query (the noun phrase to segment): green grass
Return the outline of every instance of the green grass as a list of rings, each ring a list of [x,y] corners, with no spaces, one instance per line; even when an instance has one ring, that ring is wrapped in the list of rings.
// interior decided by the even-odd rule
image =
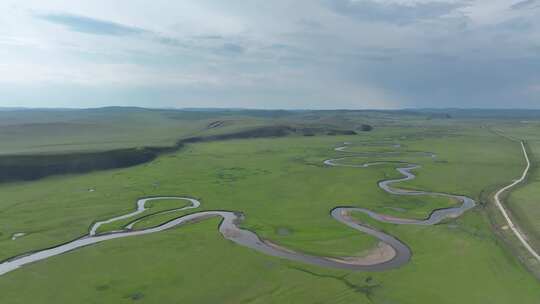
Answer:
[[[387,127],[415,127],[417,132],[422,129],[421,136],[425,136],[453,126],[453,122],[446,120],[425,120],[432,115],[428,113],[409,113],[365,111],[277,111],[241,110],[198,110],[150,109],[127,107],[109,107],[92,109],[52,109],[0,110],[0,142],[10,144],[0,145],[0,155],[11,155],[60,154],[64,153],[105,151],[146,146],[173,146],[179,139],[194,136],[221,134],[240,131],[250,128],[272,125],[285,125],[323,130],[340,129],[355,130],[359,131],[362,124],[374,124]],[[211,124],[220,121],[219,127],[210,128]],[[429,129],[423,127],[429,121]]]
[[[540,202],[538,199],[540,195],[540,122],[536,121],[532,121],[524,123],[516,123],[504,125],[498,128],[505,134],[526,141],[531,167],[526,182],[517,187],[507,195],[506,204],[510,209],[520,228],[526,232],[529,241],[536,250],[540,251]],[[524,168],[525,164],[523,159],[522,171]]]
[[[412,226],[401,226],[376,222],[363,215],[356,215],[361,221],[380,228],[406,242],[414,250],[411,262],[401,270],[376,275],[377,280],[384,282],[383,288],[375,292],[374,302],[427,303],[511,303],[515,301],[519,303],[537,303],[540,296],[538,285],[524,269],[515,258],[503,251],[496,237],[491,233],[487,219],[482,212],[475,210],[456,220],[440,225],[430,227]],[[417,290],[418,286],[423,286],[424,290],[420,295]],[[452,287],[444,292],[441,286]]]
[[[0,154],[20,154],[57,153],[87,151],[98,151],[145,146],[171,146],[178,139],[203,130],[208,121],[204,120],[195,121],[170,119],[159,112],[149,110],[137,109],[112,110],[97,109],[93,110],[72,110],[68,111],[58,110],[41,111],[41,110],[6,112],[0,111],[0,141],[11,144],[0,147]]]
[[[187,210],[181,210],[177,211],[168,213],[152,215],[144,218],[137,222],[133,227],[135,229],[142,229],[154,227],[159,226],[159,225],[170,221],[186,214],[187,214]]]
[[[289,263],[264,256],[236,245],[223,239],[216,230],[218,220],[214,219],[162,233],[135,239],[125,239],[100,245],[52,259],[46,263],[31,264],[32,270],[15,272],[1,281],[2,303],[132,303],[135,298],[144,303],[300,303],[348,303],[369,303],[364,295],[356,292],[338,280],[322,278],[294,269]],[[20,293],[21,283],[33,286],[31,295]],[[59,285],[67,292],[57,292]],[[49,280],[38,273],[46,273]]]
[[[520,174],[519,148],[486,130],[467,124],[460,127],[452,126],[385,128],[356,136],[331,137],[327,136],[240,140],[194,144],[177,153],[162,156],[150,163],[130,168],[51,178],[33,182],[0,185],[3,197],[0,208],[0,260],[30,250],[47,247],[84,235],[92,222],[132,211],[137,197],[171,195],[196,197],[202,201],[202,207],[185,213],[203,210],[231,210],[244,212],[246,219],[241,226],[255,231],[261,236],[295,250],[329,256],[354,255],[372,247],[376,240],[346,227],[331,218],[328,212],[337,205],[358,206],[405,217],[423,217],[432,209],[451,205],[455,202],[433,197],[406,197],[387,194],[376,186],[379,180],[400,176],[391,165],[363,168],[332,168],[321,165],[324,159],[342,154],[331,150],[341,142],[375,142],[389,138],[404,144],[403,150],[436,152],[437,158],[406,156],[423,167],[415,171],[419,178],[398,186],[433,191],[444,191],[479,198],[484,190],[505,183]],[[487,303],[539,303],[540,297],[539,284],[494,236],[482,208],[476,208],[457,220],[431,227],[402,226],[370,222],[373,226],[392,233],[407,243],[413,251],[412,262],[396,270],[372,273],[337,271],[274,258],[247,249],[222,238],[217,231],[218,219],[213,219],[152,235],[109,241],[29,265],[0,277],[0,303],[130,303],[136,300],[142,303]],[[150,226],[168,219],[154,215],[140,224]],[[29,234],[14,241],[9,237],[17,231]],[[388,208],[404,208],[401,213]]]
[[[342,128],[356,128],[370,118],[366,115],[353,113],[354,120],[343,120],[345,113],[333,115],[315,112],[305,112],[236,110],[196,111],[111,107],[106,108],[71,110],[60,109],[6,110],[0,111],[0,142],[9,143],[0,146],[0,155],[15,155],[56,154],[103,151],[150,146],[173,146],[179,139],[197,136],[222,134],[241,131],[250,128],[272,125],[288,125],[335,129],[336,125]],[[218,127],[211,127],[214,122],[220,122]]]
[[[146,210],[138,215],[106,224],[101,225],[97,231],[97,233],[101,233],[120,230],[130,223],[138,219],[149,217],[155,217],[157,213],[161,212],[175,209],[182,208],[186,206],[191,205],[191,203],[183,200],[163,199],[164,200],[149,201],[145,203]],[[134,211],[136,207],[134,207]],[[133,228],[137,228],[136,226]]]

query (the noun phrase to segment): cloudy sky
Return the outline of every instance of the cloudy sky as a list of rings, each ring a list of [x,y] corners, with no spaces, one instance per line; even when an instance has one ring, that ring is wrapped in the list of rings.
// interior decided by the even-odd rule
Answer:
[[[112,105],[160,107],[325,108],[483,107],[511,107],[540,108],[540,0],[180,0],[176,1],[160,0],[1,0],[0,5],[0,106],[55,107],[90,107]]]

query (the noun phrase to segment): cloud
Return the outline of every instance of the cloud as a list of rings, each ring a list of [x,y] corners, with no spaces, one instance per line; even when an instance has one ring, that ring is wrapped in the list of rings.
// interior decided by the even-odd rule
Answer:
[[[319,22],[318,21],[307,18],[306,18],[299,20],[297,23],[301,26],[308,30],[320,30],[324,28],[324,26]]]
[[[533,22],[527,18],[523,17],[517,17],[502,22],[498,24],[497,23],[497,28],[501,29],[502,30],[509,30],[513,31],[522,32],[531,30],[534,26]]]
[[[327,5],[336,12],[361,21],[380,22],[384,22],[398,24],[406,24],[428,19],[436,18],[449,14],[458,8],[465,6],[464,2],[417,2],[406,4],[399,2],[384,2],[369,0],[327,0]]]
[[[64,13],[52,14],[36,15],[37,18],[53,23],[61,25],[66,27],[72,31],[98,35],[103,35],[122,36],[140,34],[144,33],[145,30],[135,27],[124,25],[117,23],[88,17]]]
[[[158,43],[161,44],[168,46],[175,47],[189,47],[189,45],[184,41],[183,40],[167,36],[162,36],[153,34],[153,40]]]
[[[140,39],[170,47],[178,48],[195,52],[226,56],[238,55],[244,53],[245,47],[237,43],[227,41],[227,38],[216,34],[196,35],[192,35],[188,37],[176,37],[152,31],[141,27],[129,26],[118,23],[85,16],[63,13],[59,14],[55,14],[35,15],[37,18],[67,27],[71,31],[97,35],[122,36],[138,36]]]
[[[246,49],[242,46],[238,44],[232,43],[224,43],[221,49],[221,53],[226,54],[235,55],[242,54],[245,50]]]
[[[208,35],[197,35],[192,37],[196,39],[213,40],[218,40],[223,39],[223,37],[222,35],[210,34]]]
[[[540,6],[540,1],[538,0],[525,0],[516,3],[511,6],[510,8],[514,10],[531,9],[539,8]]]
[[[444,0],[189,0],[182,1],[153,0],[151,7],[145,0],[125,0],[129,5],[110,0],[28,1],[2,0],[0,7],[0,107],[8,101],[30,106],[83,105],[97,104],[169,106],[242,106],[275,108],[444,107],[448,106],[465,107],[540,106],[538,88],[540,77],[540,57],[539,48],[540,22],[533,9],[540,1]],[[511,11],[509,3],[516,3]]]

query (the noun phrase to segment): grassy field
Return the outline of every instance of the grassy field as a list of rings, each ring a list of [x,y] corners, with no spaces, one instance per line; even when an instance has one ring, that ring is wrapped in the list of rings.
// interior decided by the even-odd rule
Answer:
[[[110,150],[152,146],[156,147],[172,146],[180,139],[189,137],[221,134],[244,130],[248,128],[271,125],[286,125],[313,129],[314,133],[318,131],[338,128],[350,130],[360,130],[363,124],[375,123],[379,126],[418,126],[432,118],[430,114],[409,112],[400,113],[377,111],[306,111],[216,110],[171,110],[119,107],[74,110],[64,109],[34,109],[30,110],[0,109],[0,142],[9,144],[0,144],[0,155],[17,155],[52,154]],[[438,120],[437,124],[447,127],[453,123]]]
[[[133,211],[136,199],[146,196],[189,196],[202,200],[201,208],[183,213],[214,209],[242,211],[247,217],[241,226],[255,231],[261,236],[295,250],[321,255],[338,256],[357,255],[372,247],[377,240],[347,228],[329,217],[329,210],[338,205],[353,205],[403,217],[423,218],[433,209],[449,206],[456,202],[434,197],[408,197],[389,195],[376,186],[378,180],[400,176],[391,164],[366,168],[333,168],[322,165],[324,159],[341,156],[332,149],[345,141],[352,143],[351,151],[402,151],[400,155],[383,157],[369,156],[357,162],[381,160],[415,162],[423,166],[415,172],[419,178],[399,186],[407,188],[468,195],[476,199],[518,176],[521,170],[522,160],[518,146],[476,124],[466,122],[459,124],[441,120],[425,122],[407,118],[399,128],[391,118],[379,117],[380,123],[373,132],[350,136],[291,136],[282,138],[235,140],[191,144],[181,151],[164,155],[151,162],[138,166],[79,175],[55,176],[32,182],[19,182],[0,185],[3,198],[0,204],[0,259],[74,239],[86,233],[93,222]],[[213,219],[153,235],[109,241],[36,263],[0,277],[0,303],[203,303],[540,303],[540,285],[492,232],[484,207],[480,205],[461,218],[430,227],[392,225],[361,219],[400,238],[412,248],[413,256],[410,263],[396,270],[372,273],[340,271],[311,266],[270,257],[239,246],[222,238],[217,231],[218,219]],[[149,217],[136,227],[154,226],[175,215]],[[415,151],[428,151],[437,154],[435,158],[418,155]],[[20,232],[28,234],[12,242],[11,235]],[[149,212],[171,206],[156,203]],[[400,148],[378,144],[382,142],[400,143]]]
[[[96,233],[103,233],[115,231],[123,229],[127,225],[134,221],[139,220],[143,220],[147,218],[153,218],[154,216],[158,216],[157,213],[168,211],[185,207],[190,205],[190,203],[186,201],[182,200],[168,199],[163,199],[158,201],[149,201],[145,203],[145,211],[135,216],[120,220],[115,221],[101,225],[97,230]],[[164,220],[159,223],[165,222]]]
[[[506,196],[506,206],[510,209],[512,218],[514,217],[520,228],[526,233],[529,243],[538,251],[540,251],[540,202],[537,197],[540,197],[540,171],[538,170],[540,163],[540,121],[536,120],[528,120],[526,121],[514,121],[503,124],[498,124],[497,129],[502,135],[509,136],[515,140],[524,140],[528,151],[531,167],[526,182],[515,189]],[[531,261],[536,270],[540,275],[540,266],[538,262]],[[530,255],[525,254],[525,258]]]
[[[172,110],[157,110],[138,108],[112,108],[105,108],[74,110],[8,110],[0,111],[0,141],[10,144],[0,145],[0,155],[72,153],[76,152],[103,151],[148,146],[173,146],[179,139],[206,134],[218,134],[222,132],[232,132],[236,130],[268,124],[269,118],[280,117],[279,113],[267,112],[256,115],[250,111],[205,111],[201,112]],[[212,125],[217,120],[220,124]],[[289,115],[283,114],[284,119]]]

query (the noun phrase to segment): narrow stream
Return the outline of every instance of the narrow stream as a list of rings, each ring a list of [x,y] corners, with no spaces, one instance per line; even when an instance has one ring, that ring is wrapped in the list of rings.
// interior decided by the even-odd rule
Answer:
[[[139,215],[148,210],[145,205],[147,201],[178,199],[190,202],[189,206],[181,208],[163,211],[155,214],[161,214],[196,208],[200,207],[200,202],[196,199],[185,197],[161,197],[143,198],[138,200],[136,211],[103,221],[97,222],[91,227],[88,234],[78,239],[47,249],[26,253],[9,259],[0,263],[0,276],[25,265],[65,253],[86,246],[109,240],[127,237],[145,235],[163,231],[198,220],[214,217],[222,217],[219,227],[219,231],[224,237],[239,245],[253,249],[265,254],[294,261],[333,268],[360,271],[381,271],[399,267],[407,263],[411,257],[411,251],[406,244],[392,236],[363,224],[348,215],[352,212],[361,212],[380,222],[410,225],[434,225],[447,218],[456,218],[475,206],[475,202],[470,198],[463,196],[441,193],[406,190],[392,187],[392,184],[414,179],[413,171],[421,166],[407,163],[396,163],[401,165],[397,169],[404,177],[397,179],[385,180],[378,183],[380,188],[391,194],[413,196],[424,195],[450,197],[462,202],[459,207],[434,210],[425,220],[418,220],[398,218],[376,213],[367,209],[356,207],[337,207],[331,210],[330,214],[333,218],[349,227],[377,238],[384,246],[386,254],[375,254],[370,257],[361,258],[334,258],[310,255],[294,251],[269,242],[262,239],[253,232],[239,228],[238,224],[245,218],[241,212],[221,211],[204,211],[181,216],[168,222],[155,227],[139,230],[133,230],[134,225],[142,219],[136,219],[125,226],[123,230],[101,234],[97,233],[100,226]],[[367,153],[349,153],[344,157],[325,160],[324,164],[328,166],[362,168],[384,164],[397,164],[394,162],[373,162],[356,165],[339,163],[344,159],[355,157],[365,157]],[[346,153],[348,142],[334,150]],[[435,157],[435,153],[419,152],[431,157]]]

